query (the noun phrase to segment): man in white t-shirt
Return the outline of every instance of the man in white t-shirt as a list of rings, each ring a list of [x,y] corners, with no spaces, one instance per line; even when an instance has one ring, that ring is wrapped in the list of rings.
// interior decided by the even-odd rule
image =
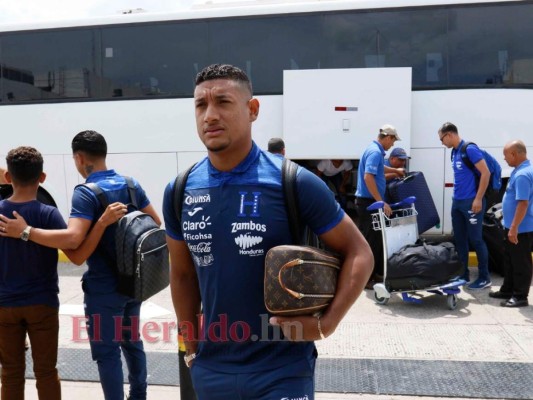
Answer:
[[[349,160],[321,160],[317,166],[317,175],[321,177],[327,184],[331,183],[335,190],[339,202],[343,209],[345,209],[346,203],[346,185],[348,184],[353,166]]]

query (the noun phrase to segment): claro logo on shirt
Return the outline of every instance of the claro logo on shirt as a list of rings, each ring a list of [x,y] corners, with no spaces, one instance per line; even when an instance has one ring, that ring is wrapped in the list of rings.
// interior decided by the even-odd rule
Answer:
[[[284,397],[279,400],[309,400],[309,399],[308,395],[304,395],[303,397]]]

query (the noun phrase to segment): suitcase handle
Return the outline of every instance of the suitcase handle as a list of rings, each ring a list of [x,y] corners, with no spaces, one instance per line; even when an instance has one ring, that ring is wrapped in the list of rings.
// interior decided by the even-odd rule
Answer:
[[[410,196],[406,198],[397,203],[391,204],[390,205],[391,209],[396,209],[406,207],[411,205],[416,202],[416,197],[414,196]],[[369,207],[368,205],[367,210],[369,211],[373,211],[378,210],[384,207],[385,203],[386,202],[380,201],[372,203]]]
[[[411,174],[412,175],[408,175],[403,178],[402,177],[402,182],[404,182],[408,181],[412,179],[414,179],[415,175]]]

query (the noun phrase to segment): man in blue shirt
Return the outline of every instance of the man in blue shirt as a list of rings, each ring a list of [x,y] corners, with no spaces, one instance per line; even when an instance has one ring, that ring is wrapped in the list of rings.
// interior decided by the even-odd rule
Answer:
[[[516,140],[506,144],[503,151],[505,160],[510,167],[515,167],[509,179],[503,199],[503,220],[506,232],[504,281],[499,291],[489,293],[489,297],[503,299],[500,306],[507,307],[521,307],[528,306],[528,297],[533,271],[531,252],[533,241],[533,167],[527,157],[526,145],[521,141]]]
[[[459,135],[457,127],[448,121],[442,125],[438,132],[441,143],[448,148],[452,148],[452,165],[454,172],[454,188],[451,215],[456,248],[460,259],[464,267],[463,279],[469,282],[470,279],[468,265],[469,242],[473,247],[477,256],[479,273],[477,279],[467,286],[471,289],[483,289],[491,286],[491,281],[488,269],[488,250],[482,237],[483,217],[486,207],[485,193],[489,183],[490,172],[479,148],[473,144],[466,147],[466,155],[478,171],[472,171],[463,161],[461,150],[465,142]]]
[[[282,156],[285,156],[285,144],[282,138],[276,137],[274,137],[269,140],[268,145],[268,152]]]
[[[72,148],[75,164],[78,171],[87,182],[95,183],[101,188],[110,204],[105,212],[93,191],[82,185],[75,187],[72,202],[72,207],[67,229],[56,231],[34,228],[26,224],[24,219],[17,214],[15,220],[8,220],[0,215],[0,227],[7,227],[8,231],[18,232],[29,228],[29,240],[50,247],[59,248],[76,249],[75,254],[65,252],[74,263],[81,264],[87,259],[88,270],[83,274],[82,285],[88,332],[92,356],[97,363],[105,400],[123,399],[124,395],[121,350],[126,360],[129,372],[128,377],[130,385],[129,400],[146,400],[147,378],[146,360],[142,340],[134,336],[139,332],[141,302],[119,293],[116,266],[115,226],[109,226],[109,220],[105,217],[107,211],[111,210],[114,222],[128,210],[125,204],[131,203],[129,190],[125,178],[106,166],[107,144],[102,135],[94,131],[84,131],[77,134],[72,141]],[[155,222],[160,224],[160,220],[144,191],[137,181],[133,180],[136,189],[137,203],[142,211],[152,216]]]
[[[388,159],[386,159],[384,163],[385,167],[391,167],[394,171],[385,172],[386,181],[388,182],[395,179],[399,179],[406,174],[406,165],[408,157],[406,152],[403,148],[395,147],[391,152]]]
[[[372,220],[372,213],[367,210],[368,206],[377,201],[385,201],[386,182],[385,173],[391,173],[397,171],[402,176],[400,171],[384,165],[384,157],[386,153],[394,144],[397,140],[401,140],[393,126],[386,124],[380,130],[377,139],[370,144],[363,154],[359,163],[356,196],[357,226],[370,245],[374,258],[374,266],[372,275],[366,286],[367,289],[371,289],[374,282],[382,281],[384,268],[382,233],[373,229]],[[391,208],[386,202],[384,206],[384,212],[388,217],[391,213]]]
[[[264,266],[266,251],[275,246],[292,243],[281,180],[282,158],[260,150],[252,139],[251,128],[259,113],[259,101],[252,97],[251,83],[245,73],[235,66],[215,64],[205,68],[197,75],[194,102],[198,135],[209,155],[193,168],[186,183],[180,223],[176,217],[173,199],[174,181],[166,187],[163,210],[171,259],[171,291],[174,305],[186,349],[185,361],[190,368],[193,384],[199,400],[314,398],[314,373],[316,350],[313,341],[331,335],[361,292],[370,272],[372,255],[363,237],[351,220],[342,210],[325,184],[310,171],[298,168],[297,191],[302,218],[324,243],[343,257],[336,294],[330,305],[321,316],[279,317],[269,315],[264,304]],[[199,323],[200,309],[204,319]]]

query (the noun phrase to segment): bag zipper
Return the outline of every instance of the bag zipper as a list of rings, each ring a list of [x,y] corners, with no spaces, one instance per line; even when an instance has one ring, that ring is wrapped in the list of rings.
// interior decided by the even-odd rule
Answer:
[[[143,261],[144,261],[144,255],[161,249],[165,247],[167,245],[166,244],[158,247],[149,251],[142,253],[141,254],[141,249],[144,242],[151,234],[161,230],[160,228],[154,228],[144,234],[140,241],[136,251],[137,255],[137,265],[136,270],[135,272],[138,278],[140,278],[140,266]]]
[[[305,260],[299,258],[288,262],[280,268],[278,275],[278,279],[281,287],[294,297],[298,299],[307,298],[332,298],[336,295],[332,294],[306,294],[299,292],[290,289],[285,286],[282,280],[282,274],[283,270],[292,267],[305,264],[316,264],[325,266],[336,269],[340,271],[340,266],[336,264],[324,261],[316,260]]]

